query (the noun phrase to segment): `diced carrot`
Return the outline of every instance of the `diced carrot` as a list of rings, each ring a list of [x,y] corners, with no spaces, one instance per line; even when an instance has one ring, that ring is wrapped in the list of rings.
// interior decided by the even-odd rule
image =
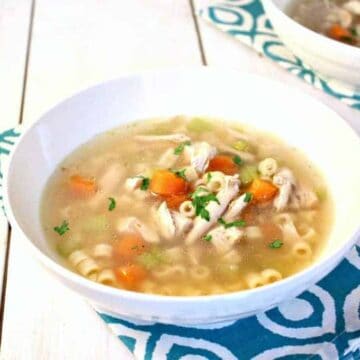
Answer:
[[[70,186],[71,190],[75,192],[77,194],[82,194],[80,195],[87,194],[91,194],[96,192],[96,185],[94,180],[85,178],[79,175],[74,175],[70,177]]]
[[[182,178],[178,176],[172,172],[168,170],[159,170],[154,173],[150,183],[150,191],[157,194],[162,195],[173,195],[186,194],[188,191],[188,183]]]
[[[133,233],[125,233],[124,235],[123,233],[114,246],[114,255],[116,259],[124,261],[128,261],[133,260],[137,256],[141,254],[147,250],[147,245],[141,237],[140,235]]]
[[[328,36],[336,40],[342,40],[345,38],[351,38],[351,33],[345,28],[338,24],[334,24],[333,27],[332,25],[328,31]]]
[[[268,201],[274,198],[278,192],[278,188],[270,182],[262,179],[257,178],[253,180],[247,191],[253,194],[253,201],[259,203]]]
[[[127,265],[118,267],[114,269],[114,271],[117,281],[124,286],[129,289],[133,289],[137,287],[138,284],[146,278],[146,270],[141,266],[137,264],[130,264],[132,265]]]
[[[238,167],[233,160],[234,159],[230,156],[226,155],[216,155],[211,161],[210,159],[209,165],[207,169],[207,171],[220,171],[228,175],[233,175],[237,173],[238,173]]]
[[[173,210],[177,210],[182,202],[186,201],[189,198],[187,194],[180,194],[178,195],[172,195],[165,197],[165,200],[169,208]]]

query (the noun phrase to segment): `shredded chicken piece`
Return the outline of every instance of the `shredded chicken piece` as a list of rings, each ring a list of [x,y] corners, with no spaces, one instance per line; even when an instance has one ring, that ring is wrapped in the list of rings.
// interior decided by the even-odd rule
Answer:
[[[343,8],[352,13],[356,15],[360,15],[360,1],[358,0],[349,0],[351,1],[347,1],[343,6]]]
[[[213,229],[206,235],[211,235],[211,243],[216,249],[219,254],[224,254],[231,250],[234,245],[243,235],[243,231],[235,227],[232,227],[227,229],[223,226],[218,226]]]
[[[290,244],[301,240],[301,238],[291,218],[289,218],[289,221],[287,221],[281,224],[279,224],[279,226],[282,232],[284,242]]]
[[[211,145],[206,142],[196,142],[189,146],[186,146],[184,150],[184,154],[187,159],[190,160],[191,166],[193,166],[197,172],[202,173],[205,171],[208,166],[211,159],[215,157],[217,151],[216,147]]]
[[[174,153],[174,149],[173,148],[169,148],[161,155],[158,161],[158,166],[160,167],[167,168],[171,168],[177,161],[179,157]]]
[[[118,232],[135,232],[140,234],[144,240],[150,243],[157,243],[160,241],[159,237],[155,231],[149,226],[145,224],[136,218],[134,217],[126,217],[128,218],[121,219],[118,224],[117,227]]]
[[[244,208],[249,204],[245,200],[246,196],[246,192],[239,197],[231,202],[227,210],[223,216],[223,218],[226,222],[230,222],[235,220],[241,213]]]
[[[273,204],[277,211],[282,211],[287,205],[289,201],[291,193],[296,183],[295,178],[291,170],[287,168],[282,168],[273,176],[273,183],[279,188],[279,192],[275,199]]]
[[[190,141],[190,137],[184,134],[178,133],[179,134],[159,135],[136,135],[134,138],[135,140],[145,142],[170,141],[171,142],[181,143],[180,142]]]
[[[185,239],[186,244],[191,244],[202,237],[217,221],[224,212],[231,201],[237,194],[239,190],[239,181],[238,176],[226,176],[225,187],[217,194],[217,198],[220,204],[212,201],[208,204],[206,208],[208,211],[210,216],[210,220],[208,221],[200,217],[196,217],[194,221],[194,226],[187,235]]]
[[[165,238],[165,239],[170,240],[174,239],[176,230],[174,220],[170,211],[167,206],[166,201],[162,202],[158,208],[155,212],[155,219],[159,229],[160,234]]]
[[[129,191],[133,191],[139,188],[140,188],[141,185],[143,181],[143,178],[137,176],[135,177],[131,177],[127,179],[126,178],[125,185],[125,189]]]
[[[222,144],[220,146],[219,144],[219,149],[224,152],[235,155],[240,156],[241,159],[247,162],[254,162],[256,159],[255,155],[251,153],[244,151],[240,151],[233,148],[229,146]]]
[[[175,212],[172,212],[173,217],[176,228],[176,235],[179,236],[180,236],[189,231],[192,226],[193,222],[192,220],[185,216],[179,213],[174,211]]]
[[[296,190],[292,193],[290,198],[289,207],[293,209],[310,209],[314,207],[318,204],[318,198],[314,192],[302,186],[298,186]]]

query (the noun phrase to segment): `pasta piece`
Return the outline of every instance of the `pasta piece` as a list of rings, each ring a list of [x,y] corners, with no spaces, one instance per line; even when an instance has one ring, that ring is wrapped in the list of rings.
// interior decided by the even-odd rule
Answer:
[[[292,243],[297,242],[301,240],[301,238],[293,221],[293,219],[291,215],[287,213],[283,213],[278,215],[274,217],[274,221],[278,224],[282,232],[284,242],[288,243]]]
[[[312,250],[310,246],[304,241],[299,241],[293,245],[292,252],[293,256],[299,259],[310,259],[312,256]]]
[[[128,217],[120,219],[117,225],[117,231],[121,233],[124,232],[134,232],[139,233],[146,242],[153,243],[157,243],[161,240],[160,239],[157,233],[149,226],[148,226],[134,217]]]
[[[187,181],[192,182],[197,181],[199,177],[197,173],[195,168],[192,166],[187,166],[184,168],[185,172],[185,177]]]
[[[263,277],[264,282],[268,284],[271,283],[278,281],[282,279],[282,274],[278,271],[274,269],[269,268],[264,270],[261,273],[262,279]]]
[[[299,234],[300,235],[302,240],[308,242],[313,242],[317,234],[313,227],[312,227],[305,223],[303,223],[298,226],[298,230]]]
[[[191,201],[187,200],[188,201],[185,201],[180,205],[179,210],[180,214],[188,218],[191,218],[195,217],[195,209]]]
[[[175,247],[174,247],[164,250],[164,257],[171,263],[178,263],[183,261],[185,255],[183,250],[182,247],[178,246],[177,246]]]
[[[96,282],[97,280],[98,275],[97,274],[96,272],[92,273],[88,276],[89,281],[90,280]]]
[[[234,249],[232,249],[221,258],[221,260],[223,263],[232,264],[237,264],[241,263],[242,259],[242,257],[238,250]]]
[[[224,189],[225,185],[225,176],[222,172],[218,171],[215,171],[207,173],[203,176],[205,182],[207,182],[207,188],[210,192],[217,193],[223,189]]]
[[[159,135],[138,135],[134,136],[134,139],[138,141],[145,142],[154,142],[165,141],[174,142],[176,143],[190,141],[190,139],[187,135],[179,133],[179,134]]]
[[[84,260],[77,265],[77,269],[79,272],[81,274],[86,277],[88,277],[93,274],[97,274],[99,270],[99,266],[96,263],[92,258],[88,257],[88,258]]]
[[[75,267],[77,267],[80,263],[89,258],[89,257],[84,251],[80,250],[76,250],[70,254],[69,258],[68,258],[70,263]]]
[[[259,287],[260,287],[266,284],[261,274],[257,273],[249,273],[245,275],[245,283],[247,284],[248,288],[253,289]]]
[[[104,269],[100,271],[97,277],[97,282],[101,283],[101,284],[113,286],[116,284],[116,279],[113,270],[109,269]]]
[[[159,279],[165,279],[171,277],[181,277],[185,275],[186,273],[186,269],[183,265],[177,264],[179,265],[161,265],[152,270],[152,272],[153,276]]]
[[[245,234],[246,238],[253,239],[259,239],[263,237],[263,234],[259,226],[248,226],[243,230],[245,230]]]
[[[191,278],[198,281],[202,281],[209,278],[209,277],[211,273],[210,269],[206,266],[202,265],[197,265],[199,266],[194,266],[189,269],[189,274]]]
[[[112,257],[113,251],[113,247],[110,245],[105,243],[101,243],[94,246],[96,247],[93,248],[92,255],[96,258],[102,258],[104,259]]]
[[[278,165],[276,160],[272,158],[266,158],[260,162],[258,166],[258,169],[261,175],[265,177],[270,178],[275,174],[278,168]]]

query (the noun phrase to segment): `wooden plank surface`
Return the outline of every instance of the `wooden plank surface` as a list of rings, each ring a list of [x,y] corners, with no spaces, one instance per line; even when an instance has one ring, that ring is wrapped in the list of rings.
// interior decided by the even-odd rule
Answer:
[[[104,80],[116,77],[126,72],[164,66],[197,65],[201,62],[195,30],[188,0],[166,1],[162,0],[110,1],[86,0],[69,1],[36,0],[36,4],[24,110],[24,123],[31,123],[55,103],[83,88]],[[83,300],[57,283],[32,259],[26,253],[18,236],[12,234],[8,273],[8,283],[5,306],[2,354],[4,359],[36,360],[41,359],[131,359],[130,355]]]
[[[31,6],[31,0],[20,0],[15,2],[11,0],[1,0],[0,3],[0,99],[0,132],[14,126],[18,123],[20,114],[24,74],[26,54]],[[8,227],[6,219],[0,214],[0,310],[2,303],[2,293],[5,283],[3,284],[5,265],[5,260],[8,238]],[[0,162],[2,156],[0,150]]]
[[[199,24],[200,35],[205,54],[207,64],[211,66],[226,67],[231,67],[236,69],[241,72],[249,72],[268,77],[281,82],[282,81],[291,86],[296,87],[304,91],[318,99],[336,111],[360,134],[360,118],[359,111],[352,109],[343,103],[308,84],[304,81],[290,74],[284,69],[272,61],[262,56],[260,56],[253,50],[238,40],[216,28],[215,26],[200,19]],[[210,4],[219,3],[219,0],[194,0],[195,8],[197,12],[202,8]]]

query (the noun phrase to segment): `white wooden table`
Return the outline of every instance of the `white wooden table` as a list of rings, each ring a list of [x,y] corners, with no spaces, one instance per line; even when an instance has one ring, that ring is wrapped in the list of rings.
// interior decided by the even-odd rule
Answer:
[[[203,64],[237,68],[241,72],[252,72],[284,81],[290,85],[300,88],[327,104],[339,113],[360,133],[360,113],[304,83],[233,39],[195,18],[194,9],[210,1],[206,0],[0,0],[0,130],[17,124],[34,122],[43,112],[66,97],[98,82],[117,77],[126,72],[168,66],[198,65]],[[56,282],[26,253],[16,233],[10,231],[4,219],[0,219],[0,256],[1,332],[0,359],[13,360],[132,359],[131,354],[110,332],[96,314],[83,300]]]

